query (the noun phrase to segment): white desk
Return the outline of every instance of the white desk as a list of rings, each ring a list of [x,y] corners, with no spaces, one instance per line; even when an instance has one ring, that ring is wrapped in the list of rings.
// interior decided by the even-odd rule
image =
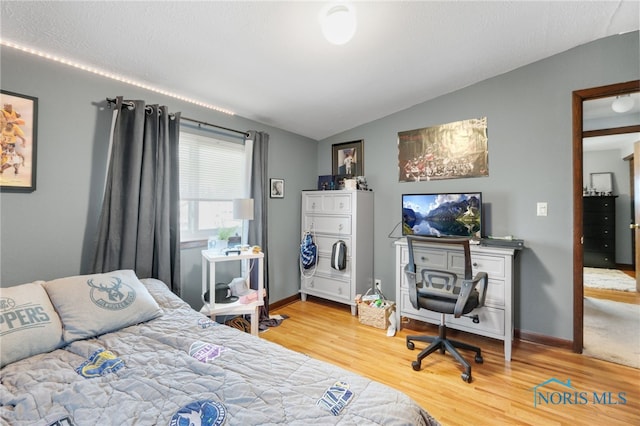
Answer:
[[[517,250],[513,248],[493,247],[471,245],[470,250],[473,272],[483,271],[488,273],[489,277],[485,305],[475,310],[470,314],[478,316],[479,322],[475,323],[466,316],[458,318],[448,315],[446,321],[448,327],[504,341],[504,356],[506,361],[511,361],[514,322],[513,303],[513,291],[515,276],[515,257]],[[423,309],[417,310],[411,305],[409,297],[409,288],[404,273],[404,268],[408,261],[408,250],[406,238],[396,242],[396,319],[399,331],[402,325],[401,316],[439,325],[441,317],[439,313]],[[459,274],[464,274],[464,255],[461,249],[449,247],[444,248],[441,244],[414,248],[414,260],[418,272],[425,267],[449,271]]]
[[[215,252],[212,250],[202,250],[202,293],[204,294],[208,288],[210,296],[210,303],[205,305],[201,311],[215,320],[215,316],[220,315],[238,315],[251,314],[251,334],[258,335],[259,332],[258,327],[260,311],[260,307],[264,305],[264,270],[263,266],[264,252],[254,253],[250,251],[227,255]],[[238,301],[231,303],[216,303],[215,298],[215,279],[216,263],[232,261],[242,261],[247,263],[252,259],[257,259],[258,277],[258,298],[256,301],[246,304],[241,303]],[[251,269],[247,267],[247,271]]]

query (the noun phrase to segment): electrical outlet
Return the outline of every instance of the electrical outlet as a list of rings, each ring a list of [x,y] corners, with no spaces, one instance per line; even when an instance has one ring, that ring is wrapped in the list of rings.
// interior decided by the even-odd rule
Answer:
[[[379,279],[375,279],[374,282],[374,286],[377,290],[381,291],[381,280]]]

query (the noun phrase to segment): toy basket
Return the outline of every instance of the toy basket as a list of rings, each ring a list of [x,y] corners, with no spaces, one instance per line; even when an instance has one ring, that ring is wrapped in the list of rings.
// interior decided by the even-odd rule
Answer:
[[[357,303],[359,322],[366,325],[381,329],[386,329],[390,326],[389,318],[395,310],[395,303],[384,299],[384,295],[380,297],[381,305],[377,306],[374,301],[367,301],[360,298],[357,299]],[[370,292],[368,291],[365,296]]]

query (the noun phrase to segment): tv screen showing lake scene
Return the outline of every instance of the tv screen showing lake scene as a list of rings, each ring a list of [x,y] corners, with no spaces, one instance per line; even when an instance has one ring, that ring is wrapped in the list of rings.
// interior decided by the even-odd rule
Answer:
[[[437,237],[447,237],[452,236],[481,238],[481,212],[482,208],[481,193],[445,193],[423,194],[402,194],[402,229],[403,235],[413,235]]]

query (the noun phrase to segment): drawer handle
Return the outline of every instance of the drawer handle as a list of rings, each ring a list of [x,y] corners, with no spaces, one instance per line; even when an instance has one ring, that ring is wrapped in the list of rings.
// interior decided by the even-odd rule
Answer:
[[[475,262],[471,265],[474,267],[478,267],[480,265],[476,262]]]
[[[316,204],[314,201],[311,206],[312,209],[315,209],[316,208]]]
[[[339,224],[338,228],[341,232],[343,228],[343,224]]]
[[[341,209],[344,208],[344,203],[340,202],[339,204],[339,208]]]
[[[422,256],[421,259],[423,261],[428,261],[429,259],[428,257]]]
[[[342,288],[340,287],[338,287],[337,292],[338,294],[342,294]]]

